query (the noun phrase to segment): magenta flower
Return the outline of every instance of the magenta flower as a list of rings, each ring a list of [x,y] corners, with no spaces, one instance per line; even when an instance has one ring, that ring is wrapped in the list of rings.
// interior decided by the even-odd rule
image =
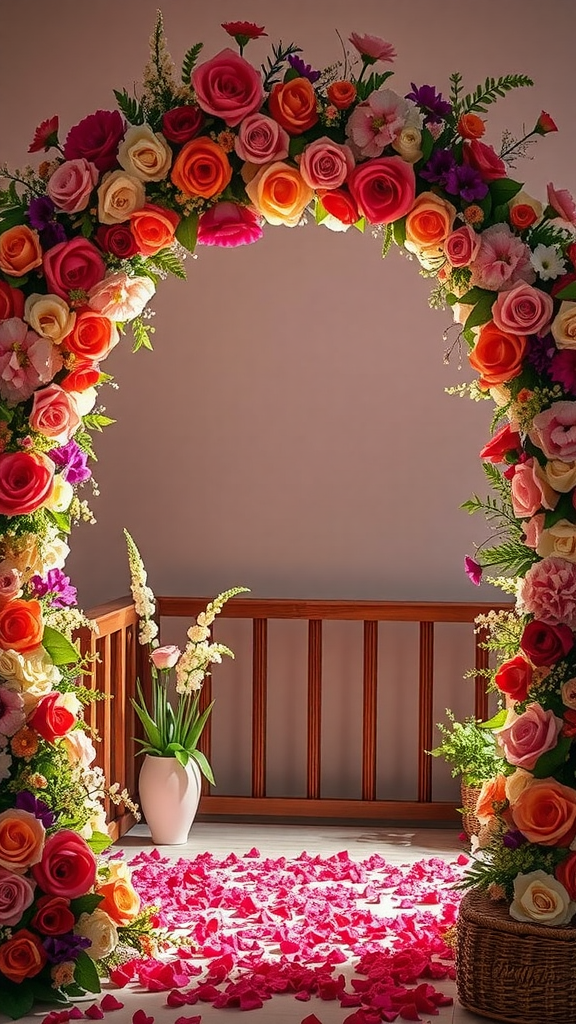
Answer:
[[[200,217],[198,232],[198,243],[226,247],[234,247],[259,241],[263,235],[260,217],[249,207],[229,202],[222,202],[212,207]]]
[[[469,556],[465,556],[464,562],[465,568],[465,572],[474,585],[479,586],[481,582],[483,570],[481,565]]]
[[[366,34],[364,36],[354,32],[350,35],[349,40],[360,54],[363,60],[367,63],[372,63],[378,61],[393,62],[397,54],[393,46],[379,37]]]

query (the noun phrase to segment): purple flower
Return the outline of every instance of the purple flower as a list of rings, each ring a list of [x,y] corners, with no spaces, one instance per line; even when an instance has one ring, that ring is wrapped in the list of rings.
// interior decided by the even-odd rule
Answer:
[[[527,841],[525,836],[518,830],[511,830],[504,834],[502,839],[503,845],[507,848],[512,850],[516,849],[522,845]]]
[[[42,944],[50,962],[55,964],[77,959],[79,953],[91,945],[91,939],[71,933],[59,936],[48,936],[44,938]]]
[[[424,124],[429,124],[438,123],[451,114],[452,110],[451,104],[443,99],[442,94],[436,92],[435,87],[429,85],[425,85],[418,87],[413,83],[411,83],[413,92],[407,94],[405,98],[411,100],[416,103],[425,114]]]
[[[467,202],[474,202],[482,199],[488,194],[488,187],[487,183],[483,181],[478,171],[469,165],[460,165],[454,164],[447,173],[444,184],[446,192],[452,195],[457,195]]]
[[[17,809],[25,810],[39,820],[40,820],[46,829],[51,828],[55,823],[57,816],[44,801],[37,799],[33,794],[28,791],[21,791],[16,795],[15,805]]]
[[[302,59],[295,54],[290,54],[288,57],[288,61],[291,67],[298,72],[299,75],[307,79],[312,83],[316,82],[321,76],[321,72],[312,69],[311,65],[306,64]]]
[[[465,566],[465,572],[474,585],[479,586],[482,579],[482,567],[474,559],[469,556],[465,556],[464,564]]]
[[[446,149],[438,149],[432,153],[431,157],[421,171],[421,177],[432,183],[437,183],[444,187],[446,183],[448,176],[456,165],[454,157],[450,150]]]
[[[528,344],[526,357],[529,364],[535,369],[538,374],[550,374],[551,361],[557,351],[553,336],[549,333],[543,337],[539,337],[535,335],[528,336]]]
[[[61,569],[55,568],[48,571],[45,578],[35,575],[29,580],[33,596],[37,598],[49,596],[51,608],[59,609],[76,604],[77,589],[70,584],[70,578],[64,574]]]
[[[566,392],[573,396],[576,396],[576,351],[569,349],[563,349],[554,353],[549,368],[549,374],[552,380],[561,384]]]
[[[38,197],[31,199],[28,210],[28,218],[31,226],[38,231],[42,231],[55,220],[55,205],[49,197]]]
[[[82,451],[75,440],[71,439],[67,444],[52,450],[48,454],[52,461],[58,466],[64,467],[62,475],[72,485],[86,481],[91,477],[91,472],[87,465],[87,454]]]

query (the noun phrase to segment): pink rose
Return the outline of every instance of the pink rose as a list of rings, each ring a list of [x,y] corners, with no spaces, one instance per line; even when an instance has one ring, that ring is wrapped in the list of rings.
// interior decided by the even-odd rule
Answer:
[[[452,267],[467,267],[475,258],[478,252],[480,244],[480,236],[469,225],[465,225],[452,232],[445,240],[443,244],[444,251],[449,262]]]
[[[555,189],[552,183],[548,183],[547,190],[548,203],[559,217],[572,225],[576,226],[576,204],[572,195],[568,190],[562,189]]]
[[[3,563],[0,563],[0,609],[13,598],[17,596],[21,587],[21,573],[14,567],[3,568]],[[7,734],[5,729],[0,724],[0,733]]]
[[[149,656],[156,669],[163,671],[168,670],[174,667],[180,657],[181,652],[177,645],[166,645],[154,649]]]
[[[391,223],[407,214],[415,200],[415,177],[413,168],[399,156],[372,159],[355,167],[349,176],[348,185],[361,214],[372,224],[380,224]]]
[[[16,316],[0,322],[0,397],[4,399],[10,407],[26,401],[41,384],[49,382],[63,366],[62,354],[50,339],[41,337],[28,327],[27,323]]]
[[[299,167],[302,177],[311,188],[332,189],[338,188],[343,185],[355,165],[353,153],[348,146],[338,144],[326,137],[321,137],[307,145],[302,152]]]
[[[86,842],[79,834],[67,829],[60,829],[46,840],[41,860],[33,867],[32,872],[36,881],[45,894],[67,897],[73,899],[89,892],[95,884],[97,871],[97,862],[95,856]]]
[[[260,113],[253,113],[244,119],[240,124],[235,143],[235,151],[242,160],[258,165],[288,158],[289,148],[289,134],[275,120]]]
[[[83,158],[64,162],[54,171],[47,183],[47,193],[57,208],[67,213],[76,213],[85,209],[88,205],[91,193],[98,181],[99,174],[96,166]]]
[[[517,603],[518,610],[521,615],[530,614],[543,623],[553,625],[564,624],[572,630],[576,629],[576,564],[556,556],[549,556],[535,563],[528,571],[520,584]]]
[[[534,768],[538,759],[543,753],[556,747],[559,734],[563,726],[563,720],[555,716],[552,710],[545,711],[539,703],[535,702],[527,705],[526,710],[520,715],[516,715],[514,711],[509,711],[506,725],[497,732],[497,741],[503,751],[505,758],[510,764],[530,770]]]
[[[576,460],[576,402],[566,401],[560,401],[553,404],[549,409],[537,414],[534,418],[529,436],[531,441],[542,450],[548,459],[569,462]]]
[[[67,443],[80,425],[81,420],[76,403],[73,397],[56,384],[52,384],[47,387],[37,390],[34,395],[32,409],[29,418],[30,425],[32,429],[63,444]]]
[[[497,154],[492,147],[477,140],[473,140],[464,144],[463,149],[463,158],[464,162],[478,171],[483,181],[490,182],[507,176],[507,171],[505,163]]]
[[[191,76],[191,84],[195,91],[199,106],[206,112],[223,120],[229,127],[235,127],[248,115],[255,112],[262,106],[265,96],[260,74],[242,57],[229,48],[225,48],[213,58],[195,68]]]
[[[118,149],[125,132],[125,124],[119,112],[99,110],[86,117],[76,125],[71,128],[65,141],[63,150],[66,160],[73,160],[77,158],[84,158],[95,165],[100,172],[110,170],[116,166]]]
[[[554,509],[560,497],[548,484],[540,469],[539,463],[533,457],[523,463],[515,464],[511,487],[511,496],[514,513],[518,518],[525,518],[532,517],[540,508]]]
[[[140,315],[155,292],[155,287],[150,278],[142,277],[131,277],[121,271],[106,276],[103,280],[93,286],[89,294],[88,303],[91,309],[112,320],[121,322],[128,321]]]
[[[525,334],[536,334],[544,332],[549,327],[553,314],[553,299],[549,294],[520,280],[508,290],[499,293],[492,308],[492,317],[497,326],[502,330]]]
[[[480,246],[476,255],[470,266],[472,273],[471,284],[490,290],[497,291],[508,289],[510,285],[520,280],[532,283],[536,276],[530,262],[530,251],[527,245],[511,231],[509,224],[499,223],[486,228],[480,235]]]
[[[87,292],[105,277],[106,266],[101,254],[94,244],[82,237],[76,237],[69,241],[59,243],[45,253],[43,261],[44,273],[49,291],[67,300],[71,291]]]
[[[26,877],[0,867],[0,927],[13,927],[19,922],[24,912],[34,901],[34,887]]]
[[[8,516],[23,515],[28,514],[43,506],[50,496],[53,488],[55,465],[44,453],[29,453],[20,451],[0,454],[0,514]]]
[[[230,202],[222,202],[213,206],[200,216],[198,228],[198,243],[226,247],[233,247],[258,241],[263,237],[263,230],[261,224],[261,219],[255,211],[248,207]]]
[[[544,514],[533,515],[522,527],[524,534],[524,544],[528,547],[535,550],[539,543],[541,534],[544,528],[545,517]]]

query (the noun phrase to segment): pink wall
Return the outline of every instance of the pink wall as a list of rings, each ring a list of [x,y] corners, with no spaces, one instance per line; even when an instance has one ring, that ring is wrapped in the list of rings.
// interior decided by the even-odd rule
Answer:
[[[457,508],[472,490],[484,487],[476,454],[487,433],[492,408],[445,395],[444,388],[463,379],[457,351],[445,366],[442,334],[451,316],[427,309],[428,284],[396,249],[382,264],[379,239],[358,233],[334,234],[311,223],[298,229],[269,228],[260,244],[232,251],[205,249],[188,262],[188,282],[166,281],[155,298],[155,352],[131,355],[129,342],[116,349],[106,367],[120,387],[103,393],[108,415],[119,421],[97,439],[99,497],[92,501],[98,525],[77,528],[69,567],[85,607],[128,591],[122,529],[126,524],[141,547],[157,592],[210,593],[239,582],[267,596],[464,599],[478,596],[462,572],[463,555],[485,536],[485,525]],[[394,42],[399,54],[391,86],[405,92],[413,79],[447,89],[449,72],[461,70],[470,89],[486,76],[523,71],[536,79],[536,87],[511,94],[489,113],[490,140],[498,146],[503,126],[519,134],[546,108],[561,130],[539,142],[517,172],[541,198],[548,180],[573,189],[576,119],[567,69],[573,64],[572,0],[552,0],[544,7],[533,0],[484,0],[481,6],[446,0],[434,7],[423,0],[394,5],[376,0],[294,0],[286,5],[217,0],[204,4],[164,0],[165,28],[177,64],[188,46],[203,39],[207,57],[228,43],[219,22],[241,16],[265,24],[271,40],[298,40],[308,61],[321,68],[341,55],[335,28],[345,39],[352,29],[381,35]],[[23,163],[35,124],[58,112],[63,136],[70,125],[99,106],[111,106],[112,90],[139,80],[155,18],[156,0],[19,1],[4,19],[0,45],[0,105],[2,156],[13,166]],[[269,53],[267,39],[250,44],[247,55],[257,64]]]

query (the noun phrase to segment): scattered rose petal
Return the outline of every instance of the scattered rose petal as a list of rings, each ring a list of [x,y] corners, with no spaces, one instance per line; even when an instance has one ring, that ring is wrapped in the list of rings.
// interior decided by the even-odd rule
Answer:
[[[84,1010],[84,1016],[93,1019],[103,1019],[105,1015],[102,1009],[95,1003]]]
[[[117,999],[112,993],[108,993],[100,1000],[100,1008],[106,1012],[122,1009],[125,1005]]]
[[[145,1011],[141,1008],[137,1009],[132,1017],[132,1024],[154,1024],[154,1016],[148,1016]]]

